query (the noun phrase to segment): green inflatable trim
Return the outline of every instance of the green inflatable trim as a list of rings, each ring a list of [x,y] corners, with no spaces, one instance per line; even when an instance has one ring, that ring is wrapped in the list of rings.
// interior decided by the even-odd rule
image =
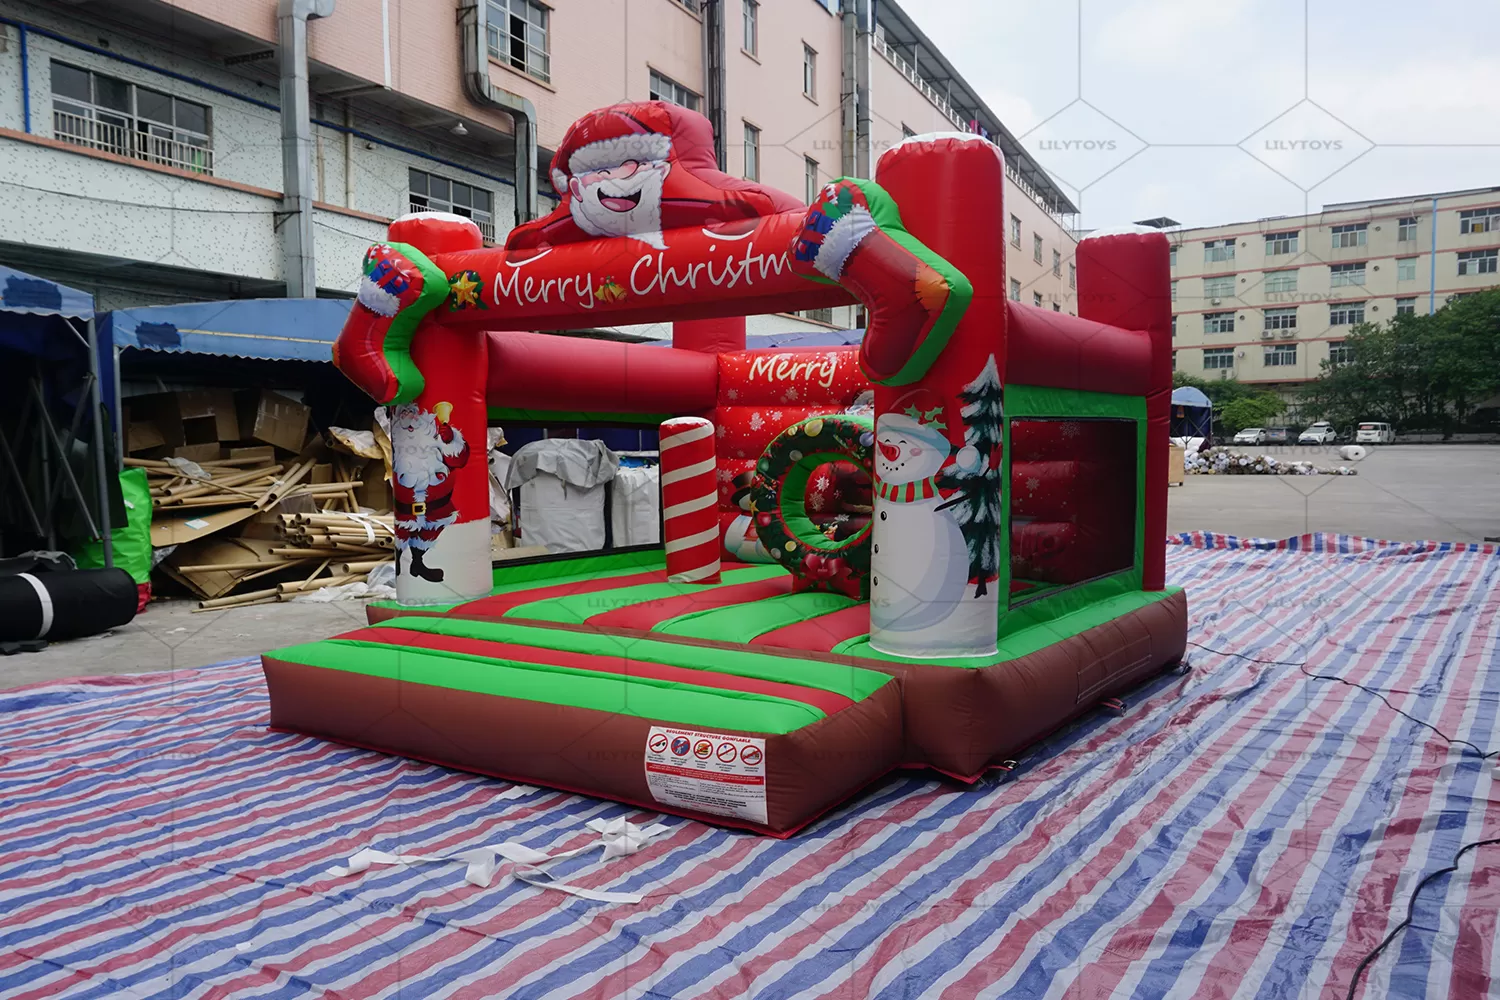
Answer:
[[[646,550],[637,552],[582,555],[572,559],[539,561],[534,563],[501,561],[494,564],[492,571],[494,586],[486,597],[509,593],[541,583],[549,585],[588,581],[606,576],[623,576],[654,569],[665,569],[665,556],[661,550]],[[403,605],[397,601],[371,601],[374,607],[398,611],[419,608],[425,612],[447,612],[471,602],[467,600],[449,603],[414,606]]]
[[[840,594],[815,591],[803,591],[776,597],[768,598],[746,605],[697,611],[674,617],[657,625],[652,631],[664,634],[722,641],[747,643],[771,631],[845,609],[860,602]]]
[[[409,403],[420,395],[426,383],[410,354],[410,342],[421,321],[448,298],[450,290],[446,274],[419,250],[409,244],[389,242],[381,245],[387,245],[407,259],[417,268],[423,279],[422,288],[415,303],[399,310],[387,329],[382,347],[383,356],[395,375],[398,387],[395,396],[386,403],[390,405]]]
[[[706,593],[724,586],[758,581],[781,575],[786,571],[779,565],[756,565],[722,572],[720,583],[712,585],[697,583],[680,584],[667,582],[642,584],[605,591],[597,591],[541,600],[516,606],[506,613],[505,618],[576,624],[583,624],[591,617],[629,606],[686,595]]]

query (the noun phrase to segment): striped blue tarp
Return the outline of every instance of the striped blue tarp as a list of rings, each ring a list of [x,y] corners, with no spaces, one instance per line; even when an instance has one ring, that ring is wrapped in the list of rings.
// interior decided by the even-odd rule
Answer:
[[[1395,707],[1486,749],[1500,745],[1500,560],[1493,548],[1308,536],[1280,543],[1197,534],[1172,539],[1169,577],[1189,589],[1192,642],[1275,664],[1192,649],[1190,674],[1162,677],[1135,692],[1126,716],[1093,715],[1034,749],[1011,781],[966,788],[916,772],[891,777],[788,842],[666,818],[667,832],[637,853],[602,864],[598,852],[550,864],[550,873],[577,885],[647,894],[639,905],[587,901],[501,875],[487,889],[465,882],[463,865],[384,867],[340,879],[327,870],[363,847],[434,855],[508,840],[550,852],[591,843],[586,820],[624,816],[644,825],[659,817],[605,802],[539,789],[502,799],[508,784],[266,729],[266,691],[254,660],[165,674],[54,683],[0,693],[0,995],[8,998],[373,997],[881,997],[1343,997],[1358,962],[1401,920],[1418,879],[1449,864],[1462,844],[1500,833],[1489,764],[1348,684],[1310,679],[1295,664],[1377,688]],[[1361,997],[1486,997],[1496,963],[1500,848],[1483,847],[1422,891],[1413,921],[1363,977]]]

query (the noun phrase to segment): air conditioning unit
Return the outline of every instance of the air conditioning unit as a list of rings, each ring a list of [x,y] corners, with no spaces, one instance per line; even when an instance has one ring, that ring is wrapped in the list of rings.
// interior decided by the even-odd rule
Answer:
[[[1275,334],[1273,330],[1263,330],[1261,333],[1261,338],[1269,340],[1274,338]]]
[[[1296,337],[1296,330],[1292,329],[1284,329],[1280,331],[1280,336],[1285,339],[1290,339]]]
[[[1221,304],[1222,302],[1221,298],[1214,298],[1211,300],[1211,304],[1216,306]]]

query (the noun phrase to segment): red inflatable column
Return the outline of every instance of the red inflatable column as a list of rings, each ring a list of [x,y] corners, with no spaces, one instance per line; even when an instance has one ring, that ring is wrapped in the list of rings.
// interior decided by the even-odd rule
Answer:
[[[909,138],[880,156],[875,179],[897,203],[905,230],[964,274],[973,286],[973,299],[948,342],[924,376],[912,384],[876,387],[877,486],[872,556],[871,645],[879,651],[913,657],[993,655],[1002,597],[1008,589],[1008,547],[1000,537],[1001,397],[1005,358],[1005,215],[1003,209],[1004,162],[999,147],[975,135],[944,133]],[[967,484],[962,492],[951,485],[956,479]]]
[[[691,320],[678,320],[673,322],[672,344],[674,348],[713,354],[738,352],[746,349],[746,320],[744,316]]]
[[[446,328],[429,318],[416,329],[411,342],[411,357],[424,378],[424,388],[414,401],[390,407],[397,553],[397,596],[402,604],[444,603],[487,595],[492,588],[487,458],[486,343],[483,334]],[[428,255],[482,247],[481,233],[469,219],[437,213],[423,213],[395,220],[390,227],[390,240],[408,244]],[[440,311],[477,308],[483,278],[475,272],[463,271],[448,275],[450,294]]]
[[[1170,402],[1172,389],[1169,239],[1160,231],[1146,230],[1086,237],[1077,247],[1079,317],[1130,330],[1144,331],[1151,343],[1151,376],[1146,408],[1147,413],[1143,531],[1143,590],[1161,590],[1165,585],[1165,555]]]
[[[660,465],[663,514],[663,533],[669,581],[675,583],[717,583],[720,573],[718,498],[714,425],[704,418],[683,417],[664,421],[660,427]]]

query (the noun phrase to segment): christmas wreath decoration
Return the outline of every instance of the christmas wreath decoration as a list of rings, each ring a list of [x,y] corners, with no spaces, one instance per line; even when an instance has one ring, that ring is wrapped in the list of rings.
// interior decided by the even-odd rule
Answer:
[[[871,527],[868,523],[850,536],[836,540],[831,533],[833,526],[819,527],[807,513],[808,480],[815,469],[830,462],[847,461],[869,471],[873,465],[874,420],[866,415],[832,414],[807,418],[788,427],[770,443],[758,461],[751,488],[750,509],[756,520],[758,538],[772,557],[798,578],[798,589],[834,590],[860,599],[868,596]]]

